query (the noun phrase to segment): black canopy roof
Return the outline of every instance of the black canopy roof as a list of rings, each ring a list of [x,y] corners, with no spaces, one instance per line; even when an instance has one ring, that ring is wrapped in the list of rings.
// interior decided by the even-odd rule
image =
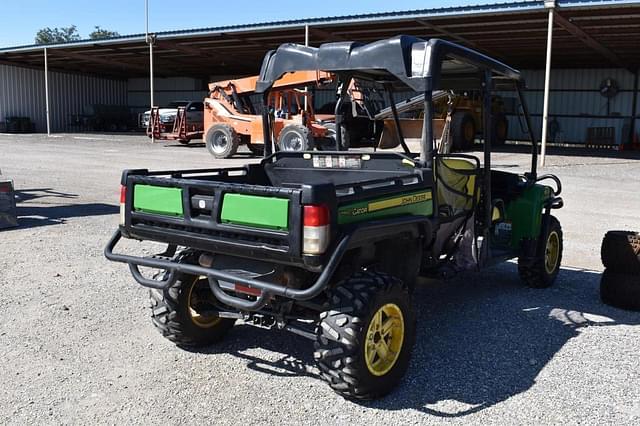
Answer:
[[[418,91],[441,89],[476,89],[482,78],[482,71],[487,70],[491,72],[495,80],[523,81],[519,71],[483,54],[457,44],[437,38],[423,39],[405,35],[401,35],[367,44],[352,42],[326,43],[317,48],[288,43],[280,46],[277,50],[268,52],[263,62],[255,92],[261,93],[270,89],[276,80],[289,72],[314,70],[348,74],[349,76],[385,82],[400,82],[412,89]]]

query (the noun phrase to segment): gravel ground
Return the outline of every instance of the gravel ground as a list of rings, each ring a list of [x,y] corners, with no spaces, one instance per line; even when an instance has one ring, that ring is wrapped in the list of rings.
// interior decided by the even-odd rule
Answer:
[[[249,157],[215,162],[201,145],[185,147],[172,143],[150,144],[143,136],[59,135],[55,137],[0,135],[0,168],[5,176],[13,178],[19,194],[20,228],[0,231],[0,356],[5,366],[0,372],[0,424],[76,423],[303,424],[415,424],[448,422],[470,424],[638,424],[640,420],[640,369],[638,358],[640,315],[601,305],[597,291],[600,274],[599,246],[604,231],[617,228],[640,230],[640,198],[637,191],[640,162],[634,158],[594,157],[578,151],[569,156],[550,155],[546,171],[559,175],[564,184],[565,208],[557,213],[565,232],[565,258],[556,286],[547,290],[525,289],[520,283],[513,262],[476,274],[461,275],[447,282],[424,282],[414,298],[419,314],[417,342],[409,371],[402,385],[384,400],[359,404],[341,399],[316,377],[310,341],[284,332],[267,332],[245,325],[236,326],[221,345],[196,351],[183,351],[162,338],[150,322],[146,290],[135,284],[124,265],[107,262],[101,251],[119,221],[117,205],[120,173],[123,168],[190,168],[245,163]],[[507,170],[522,170],[529,160],[525,154],[496,153],[494,163]]]

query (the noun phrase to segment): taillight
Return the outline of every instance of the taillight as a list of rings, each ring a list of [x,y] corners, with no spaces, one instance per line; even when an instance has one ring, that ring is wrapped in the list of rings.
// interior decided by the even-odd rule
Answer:
[[[124,226],[125,224],[125,212],[126,192],[126,186],[122,185],[120,189],[120,224]]]
[[[306,254],[323,254],[329,245],[330,237],[330,215],[328,207],[323,205],[305,205],[303,208],[303,252]]]

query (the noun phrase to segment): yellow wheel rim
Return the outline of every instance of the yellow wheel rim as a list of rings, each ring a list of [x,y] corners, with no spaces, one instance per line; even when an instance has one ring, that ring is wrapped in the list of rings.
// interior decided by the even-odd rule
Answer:
[[[560,247],[560,241],[558,233],[554,231],[549,234],[546,245],[545,254],[545,269],[548,274],[552,274],[555,270],[557,266],[559,257]]]
[[[404,338],[404,321],[401,309],[395,303],[388,303],[381,307],[374,315],[369,324],[366,336],[366,344],[364,345],[365,359],[369,372],[375,376],[382,376],[388,373],[395,364],[400,354]]]
[[[216,316],[211,316],[203,315],[197,310],[200,304],[207,301],[202,299],[202,292],[194,291],[199,284],[206,281],[200,279],[195,281],[193,285],[189,288],[188,301],[188,313],[193,323],[197,326],[203,328],[209,328],[218,324],[221,319]],[[212,293],[209,297],[213,298]]]

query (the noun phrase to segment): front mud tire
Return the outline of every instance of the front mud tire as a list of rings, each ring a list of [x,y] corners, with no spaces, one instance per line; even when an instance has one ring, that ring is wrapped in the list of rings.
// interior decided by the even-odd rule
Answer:
[[[320,322],[317,329],[314,357],[322,376],[337,393],[349,399],[373,399],[383,396],[393,390],[400,382],[408,367],[415,338],[416,320],[408,291],[402,282],[396,278],[386,274],[366,271],[357,273],[338,284],[332,292],[328,307],[320,316]]]
[[[535,288],[546,288],[551,286],[555,281],[560,269],[562,259],[563,243],[563,235],[560,223],[554,216],[551,216],[548,228],[545,234],[540,236],[538,248],[538,254],[534,262],[530,264],[518,259],[518,271],[521,279],[528,287]]]
[[[151,315],[153,324],[164,337],[179,346],[188,347],[197,347],[206,346],[219,342],[234,325],[236,319],[221,318],[204,314],[205,311],[215,309],[211,304],[213,296],[206,280],[195,276],[181,274],[173,286],[165,290],[150,289]]]

